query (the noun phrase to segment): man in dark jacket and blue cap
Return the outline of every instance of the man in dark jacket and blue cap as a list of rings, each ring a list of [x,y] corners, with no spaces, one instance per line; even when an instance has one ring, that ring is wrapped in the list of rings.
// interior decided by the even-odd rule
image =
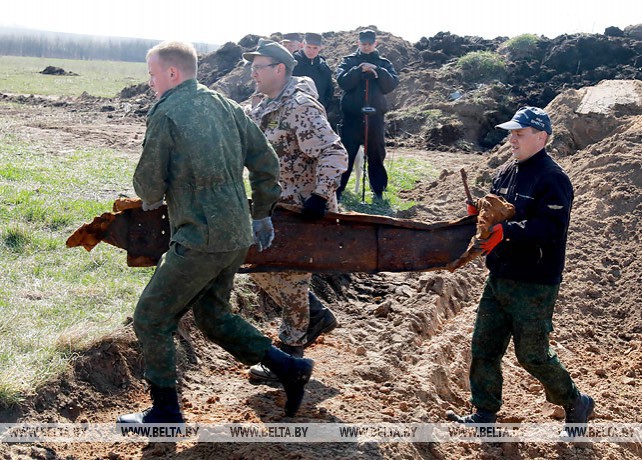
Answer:
[[[343,122],[341,130],[341,138],[349,156],[348,170],[344,174],[337,195],[340,197],[347,184],[360,145],[364,145],[367,157],[369,182],[376,199],[380,200],[389,180],[383,163],[386,155],[384,133],[384,114],[389,110],[385,96],[396,88],[399,82],[397,74],[391,62],[381,57],[376,49],[377,43],[375,30],[366,29],[359,32],[358,49],[355,53],[344,57],[337,71],[337,83],[344,92],[341,101],[341,109],[343,116]],[[365,132],[366,118],[367,117],[367,133]]]
[[[499,169],[492,182],[491,193],[502,197],[515,206],[515,217],[492,226],[490,238],[476,242],[487,256],[486,263],[489,273],[479,305],[472,338],[470,374],[471,401],[477,410],[471,415],[461,416],[448,412],[447,419],[465,424],[494,423],[502,403],[502,384],[501,361],[512,336],[518,363],[543,385],[547,401],[564,407],[566,415],[565,435],[571,437],[585,426],[595,406],[591,397],[579,391],[571,377],[549,344],[553,312],[562,278],[568,229],[574,193],[572,185],[566,173],[546,152],[545,146],[552,132],[551,122],[547,113],[536,107],[521,107],[511,120],[496,126],[510,131],[509,138],[512,158]]]

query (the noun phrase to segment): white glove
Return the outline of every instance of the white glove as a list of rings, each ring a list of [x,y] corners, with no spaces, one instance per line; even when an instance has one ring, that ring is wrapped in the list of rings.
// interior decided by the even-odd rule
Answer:
[[[275,234],[274,229],[272,222],[271,217],[266,217],[266,218],[255,220],[253,220],[253,224],[254,242],[258,247],[258,251],[261,252],[265,249],[270,247],[274,239]]]
[[[161,199],[161,200],[155,203],[149,204],[144,201],[143,200],[142,207],[143,211],[152,211],[157,209],[161,207],[164,203],[163,199]]]

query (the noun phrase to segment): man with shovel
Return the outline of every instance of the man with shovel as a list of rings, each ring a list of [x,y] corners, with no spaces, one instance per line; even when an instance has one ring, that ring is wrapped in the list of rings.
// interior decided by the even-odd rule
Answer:
[[[388,108],[385,96],[396,88],[399,82],[397,74],[391,62],[381,57],[376,48],[377,44],[375,31],[367,29],[359,32],[358,49],[355,53],[344,57],[337,71],[337,83],[344,92],[341,101],[343,120],[341,130],[341,139],[348,153],[348,169],[343,175],[337,193],[339,200],[348,182],[360,144],[364,145],[369,181],[376,200],[381,200],[388,181],[387,173],[384,166],[384,160],[386,155],[384,133],[384,115]]]

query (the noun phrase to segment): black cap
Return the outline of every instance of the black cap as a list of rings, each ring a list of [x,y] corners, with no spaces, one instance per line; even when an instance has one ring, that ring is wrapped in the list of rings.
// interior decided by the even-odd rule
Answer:
[[[296,41],[301,42],[302,40],[302,35],[299,33],[285,33],[287,34],[283,34],[283,41]]]
[[[374,30],[370,29],[366,29],[359,32],[359,41],[361,42],[374,43],[376,40],[376,34]]]
[[[312,45],[319,45],[319,47],[322,43],[322,37],[320,34],[314,33],[306,33],[304,39],[305,43]]]

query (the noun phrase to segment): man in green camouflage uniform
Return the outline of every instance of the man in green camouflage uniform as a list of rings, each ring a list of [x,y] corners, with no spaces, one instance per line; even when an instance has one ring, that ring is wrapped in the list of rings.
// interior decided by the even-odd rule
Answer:
[[[234,276],[245,258],[248,247],[256,241],[260,251],[270,245],[274,235],[270,212],[280,193],[278,159],[263,134],[237,104],[196,82],[197,58],[193,45],[181,42],[164,42],[148,51],[147,59],[151,86],[159,100],[149,112],[143,151],[134,175],[134,188],[142,200],[144,210],[154,209],[167,202],[171,233],[170,249],[163,255],[152,278],[144,290],[135,309],[133,325],[145,359],[145,378],[149,382],[153,406],[145,411],[118,417],[118,423],[183,423],[177,397],[175,349],[173,335],[182,316],[191,308],[197,325],[207,337],[244,363],[250,365],[262,362],[275,369],[287,393],[286,414],[292,417],[300,405],[305,385],[310,377],[313,364],[311,360],[293,358],[272,345],[270,340],[242,318],[232,313],[229,302]],[[253,206],[249,207],[242,175],[245,168],[249,169]]]
[[[327,210],[337,212],[336,190],[343,172],[347,169],[347,154],[337,134],[332,130],[326,116],[325,110],[318,100],[313,81],[307,77],[292,77],[292,70],[296,64],[294,57],[281,45],[269,40],[260,40],[257,51],[243,54],[244,59],[252,62],[252,75],[256,83],[256,95],[249,110],[250,116],[263,131],[277,153],[280,163],[281,202],[301,206],[305,218],[312,220],[322,218]],[[322,305],[309,289],[311,274],[298,272],[254,274],[253,279],[282,309],[283,313],[279,336],[282,349],[295,356],[303,357],[303,348],[311,344],[320,334],[331,331],[337,323],[331,311]],[[258,365],[251,368],[250,376],[256,379],[271,380],[276,376],[264,366]]]

